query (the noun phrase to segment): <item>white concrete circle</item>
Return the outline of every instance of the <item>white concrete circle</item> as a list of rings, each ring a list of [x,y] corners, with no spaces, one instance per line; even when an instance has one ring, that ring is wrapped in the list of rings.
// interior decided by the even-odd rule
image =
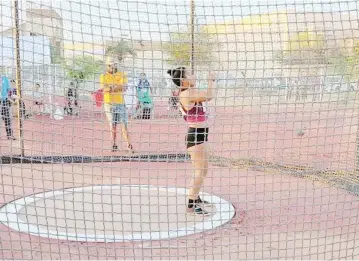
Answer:
[[[211,211],[212,215],[204,218],[185,214],[185,195],[187,190],[183,188],[167,187],[158,187],[147,185],[98,185],[94,186],[73,188],[42,193],[28,196],[9,203],[0,208],[0,222],[14,230],[32,235],[54,239],[93,242],[118,242],[144,240],[160,240],[185,236],[210,230],[220,226],[231,220],[235,214],[234,207],[227,201],[217,196],[205,193],[200,196],[204,199],[212,203]]]

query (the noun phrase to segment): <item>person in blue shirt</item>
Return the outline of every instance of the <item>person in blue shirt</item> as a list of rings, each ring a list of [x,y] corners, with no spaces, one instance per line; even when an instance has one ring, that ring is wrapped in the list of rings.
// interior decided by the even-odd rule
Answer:
[[[20,117],[27,118],[31,117],[30,116],[30,114],[26,114],[26,109],[24,101],[23,101],[17,96],[17,92],[15,80],[11,79],[13,80],[10,80],[11,89],[10,94],[9,100],[10,100],[13,107],[15,105],[20,106]]]
[[[13,135],[12,125],[11,104],[12,104],[10,99],[9,94],[12,89],[9,79],[5,76],[2,77],[1,93],[0,100],[1,112],[2,120],[4,121],[7,138],[10,140],[15,140],[15,138]]]
[[[153,101],[151,96],[152,92],[152,89],[148,80],[145,73],[141,73],[140,75],[140,79],[138,85],[136,86],[136,90],[138,102],[136,108],[136,114],[141,113],[141,114],[140,118],[145,119],[150,119],[151,111],[153,107]]]

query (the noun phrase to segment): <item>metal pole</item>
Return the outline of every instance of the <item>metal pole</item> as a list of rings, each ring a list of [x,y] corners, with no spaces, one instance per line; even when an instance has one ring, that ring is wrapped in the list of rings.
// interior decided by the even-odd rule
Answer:
[[[191,0],[191,11],[190,15],[191,21],[191,58],[190,65],[192,73],[193,75],[194,71],[194,67],[195,61],[194,55],[195,53],[195,48],[194,44],[195,40],[194,33],[195,35],[195,22],[194,24],[195,18],[194,20],[195,14],[195,5],[194,0]]]
[[[25,154],[24,149],[23,128],[23,117],[26,115],[22,115],[23,106],[22,105],[21,79],[21,73],[20,52],[20,43],[19,22],[19,15],[18,0],[13,0],[14,20],[15,49],[16,69],[16,83],[17,95],[19,96],[18,105],[18,119],[19,135],[19,139],[21,151],[22,158]]]

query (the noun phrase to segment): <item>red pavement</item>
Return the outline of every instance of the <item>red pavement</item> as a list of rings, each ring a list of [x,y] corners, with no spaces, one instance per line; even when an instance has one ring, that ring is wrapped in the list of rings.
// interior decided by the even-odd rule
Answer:
[[[308,166],[318,169],[352,169],[354,165],[355,144],[358,114],[356,110],[333,103],[332,105],[314,104],[309,104],[305,106],[284,105],[276,106],[272,105],[227,107],[218,107],[210,111],[215,117],[210,119],[210,140],[209,144],[214,155],[233,158],[252,159],[282,164],[296,164]],[[66,116],[64,120],[56,121],[47,116],[39,116],[26,120],[24,124],[24,139],[26,155],[78,155],[95,156],[114,155],[111,151],[111,142],[109,128],[102,111],[91,103],[82,102],[81,116],[73,118]],[[187,127],[181,118],[171,119],[167,117],[167,104],[158,102],[156,107],[154,120],[130,120],[129,129],[137,153],[183,153],[185,149],[184,138]],[[20,154],[18,142],[10,142],[3,138],[0,142],[1,155]],[[121,144],[121,151],[115,155],[127,153],[125,149],[126,144]],[[298,131],[303,128],[304,136],[299,136]]]
[[[210,232],[166,241],[101,244],[58,241],[31,236],[11,231],[6,226],[0,226],[0,259],[7,259],[208,259],[267,259],[271,258],[302,259],[336,259],[345,257],[359,259],[359,253],[355,242],[359,241],[358,212],[359,201],[357,197],[343,190],[313,181],[275,173],[264,173],[259,171],[239,170],[211,166],[204,190],[220,196],[234,204],[237,214],[230,224]],[[301,164],[320,169],[353,169],[358,114],[356,109],[340,107],[336,104],[326,106],[318,105],[304,107],[282,106],[245,106],[216,108],[215,117],[210,119],[210,146],[214,155],[235,158],[253,159],[284,164]],[[146,184],[185,187],[193,170],[190,163],[166,163],[125,162],[121,163],[36,165],[26,164],[1,165],[2,181],[0,188],[0,203],[2,204],[23,196],[50,190],[97,184]],[[55,121],[46,116],[29,119],[24,123],[26,155],[111,155],[108,125],[99,109],[82,113],[80,118],[67,117],[61,121]],[[136,150],[142,153],[183,153],[185,149],[184,138],[186,127],[182,119],[166,119],[166,104],[158,104],[155,120],[130,120],[130,128]],[[20,152],[16,144],[3,139],[0,143],[1,155]],[[304,136],[297,136],[298,128],[304,128]]]
[[[324,260],[344,258],[359,259],[359,249],[355,246],[359,236],[359,225],[357,221],[359,213],[359,198],[340,189],[325,184],[278,173],[264,173],[259,171],[237,170],[211,166],[203,190],[217,195],[231,202],[236,208],[236,215],[229,224],[209,232],[164,241],[117,243],[86,243],[56,240],[27,235],[10,230],[5,226],[0,225],[0,259],[47,259],[179,259],[197,260],[202,259],[267,259],[271,258],[292,259],[319,259]],[[168,186],[185,187],[188,183],[192,170],[190,163],[149,163],[124,162],[118,163],[34,165],[2,165],[3,176],[0,191],[0,204],[38,192],[65,188],[103,184],[150,184],[156,186]]]

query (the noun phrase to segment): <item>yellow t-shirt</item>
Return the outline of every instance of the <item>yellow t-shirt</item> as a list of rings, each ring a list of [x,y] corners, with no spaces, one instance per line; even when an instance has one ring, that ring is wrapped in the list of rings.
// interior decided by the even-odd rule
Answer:
[[[107,73],[103,74],[101,74],[100,79],[100,84],[116,85],[120,85],[127,84],[128,80],[125,74],[121,72],[118,72],[114,74]],[[104,88],[104,103],[119,104],[123,104],[125,103],[122,91],[114,92],[110,93],[105,91],[109,89],[108,88]]]

